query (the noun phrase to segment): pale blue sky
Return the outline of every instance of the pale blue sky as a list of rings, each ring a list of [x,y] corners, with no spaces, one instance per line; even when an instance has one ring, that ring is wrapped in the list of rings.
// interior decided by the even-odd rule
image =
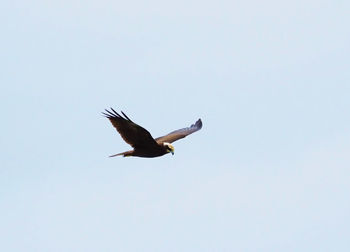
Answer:
[[[1,35],[0,92],[1,107],[0,184],[0,250],[9,252],[66,251],[248,251],[349,251],[350,245],[350,108],[350,3],[346,1],[167,1],[5,1],[0,10]],[[156,137],[192,124],[200,117],[204,121],[202,130],[174,144],[175,154],[153,159],[129,158],[107,158],[112,154],[130,149],[100,112],[110,106],[123,111],[132,119],[146,128]]]

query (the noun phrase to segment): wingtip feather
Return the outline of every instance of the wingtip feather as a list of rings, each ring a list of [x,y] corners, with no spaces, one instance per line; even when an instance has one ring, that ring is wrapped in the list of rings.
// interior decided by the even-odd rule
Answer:
[[[196,127],[198,130],[201,129],[203,124],[202,125],[202,120],[199,118],[196,122],[195,124],[191,125],[191,127]]]
[[[124,116],[124,117],[130,121],[132,121],[122,110],[121,112]]]
[[[121,117],[119,113],[117,113],[111,106],[110,108],[114,113],[116,116]]]
[[[106,117],[110,119],[113,118],[118,118],[131,121],[125,114],[126,113],[121,112],[125,117],[125,118],[122,116],[111,107],[110,106],[110,110],[106,109],[104,110],[106,111],[101,113]]]

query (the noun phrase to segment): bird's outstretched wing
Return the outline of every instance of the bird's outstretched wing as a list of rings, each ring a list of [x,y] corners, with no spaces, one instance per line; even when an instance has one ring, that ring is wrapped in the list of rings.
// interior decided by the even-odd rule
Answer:
[[[193,124],[189,127],[180,129],[172,132],[164,136],[156,138],[155,140],[158,144],[166,142],[171,143],[175,141],[185,137],[201,129],[202,127],[202,123],[201,119],[198,119],[195,124]]]
[[[134,148],[150,148],[158,144],[156,142],[151,135],[147,130],[133,122],[122,112],[122,116],[116,112],[112,107],[110,111],[106,109],[106,113],[102,112],[110,121],[119,133],[124,140]]]

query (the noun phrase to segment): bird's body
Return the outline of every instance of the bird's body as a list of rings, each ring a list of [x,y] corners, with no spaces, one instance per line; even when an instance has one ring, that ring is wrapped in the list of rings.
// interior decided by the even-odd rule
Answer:
[[[111,111],[107,110],[106,109],[106,113],[103,113],[111,122],[125,141],[133,147],[133,150],[128,151],[116,154],[110,157],[119,156],[125,156],[123,157],[133,156],[149,158],[161,156],[165,154],[170,153],[174,154],[174,147],[170,144],[173,142],[197,131],[201,129],[202,125],[201,119],[197,120],[197,122],[189,127],[177,130],[170,133],[164,136],[154,139],[148,131],[140,126],[131,121],[122,111],[122,116],[113,109],[111,107]]]
[[[110,157],[123,155],[124,157],[131,156],[135,156],[149,158],[161,156],[170,152],[166,149],[162,148],[163,147],[159,145],[158,147],[150,149],[151,148],[139,148],[121,153],[113,155]]]

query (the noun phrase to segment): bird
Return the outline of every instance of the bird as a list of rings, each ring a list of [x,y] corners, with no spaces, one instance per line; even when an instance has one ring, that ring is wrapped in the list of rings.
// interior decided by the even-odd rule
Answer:
[[[150,132],[145,129],[132,121],[122,110],[121,115],[112,108],[109,110],[105,109],[105,112],[101,112],[112,124],[121,136],[125,142],[132,146],[133,150],[127,151],[109,156],[110,157],[120,156],[127,157],[133,156],[137,157],[150,158],[158,157],[170,153],[174,156],[174,148],[171,143],[187,136],[201,129],[202,127],[202,122],[200,118],[193,124],[189,127],[184,128],[173,131],[166,135],[157,138],[153,138],[150,133]]]

